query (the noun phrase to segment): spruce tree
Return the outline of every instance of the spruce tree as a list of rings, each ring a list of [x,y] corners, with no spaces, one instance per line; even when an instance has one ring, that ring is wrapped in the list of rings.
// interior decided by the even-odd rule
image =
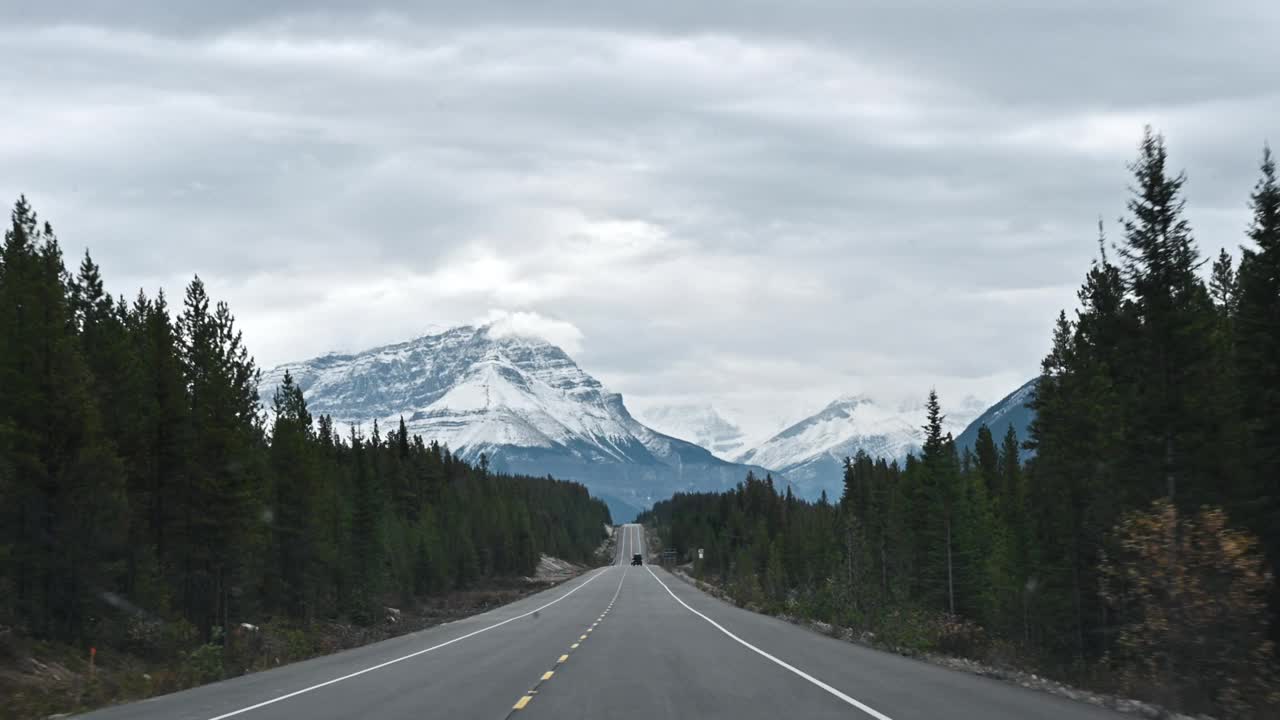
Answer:
[[[316,604],[314,568],[318,529],[313,527],[317,486],[314,439],[311,416],[307,409],[302,391],[287,371],[273,398],[274,425],[271,438],[270,457],[274,487],[272,522],[274,551],[277,555],[279,594],[274,603],[294,617],[310,617]]]
[[[1217,358],[1208,330],[1213,322],[1213,309],[1206,290],[1196,273],[1201,261],[1184,214],[1184,174],[1170,175],[1164,138],[1148,128],[1141,144],[1138,158],[1131,166],[1135,182],[1128,205],[1129,216],[1124,219],[1123,274],[1139,324],[1136,364],[1146,370],[1136,376],[1135,401],[1130,439],[1134,454],[1130,469],[1136,480],[1182,504],[1199,503],[1216,484],[1224,481],[1215,446],[1219,433],[1206,431],[1201,419],[1208,413],[1212,420],[1226,422],[1217,403]]]
[[[1238,507],[1244,519],[1260,536],[1275,576],[1280,578],[1280,183],[1277,179],[1275,160],[1269,147],[1264,147],[1260,175],[1251,197],[1252,221],[1247,233],[1252,245],[1243,246],[1238,276],[1239,294],[1235,326],[1235,347],[1243,423],[1247,439],[1245,452],[1248,480],[1241,489]],[[1273,638],[1280,641],[1280,587],[1273,586],[1271,602]]]
[[[188,392],[191,463],[179,510],[185,579],[182,600],[187,616],[207,638],[216,625],[226,630],[234,611],[232,598],[250,598],[247,564],[261,545],[261,526],[254,514],[255,505],[263,499],[262,468],[250,459],[260,431],[257,392],[258,374],[225,303],[212,304],[203,283],[198,276],[188,286],[178,326],[183,370]]]
[[[922,487],[927,505],[926,513],[921,518],[926,525],[919,534],[918,564],[924,589],[936,599],[936,605],[954,613],[956,609],[956,566],[957,512],[961,490],[954,446],[943,432],[943,416],[936,391],[931,389],[926,404],[927,421],[923,428],[925,435],[921,458]]]
[[[999,485],[999,461],[998,454],[992,433],[985,423],[979,427],[974,447],[975,460],[989,497],[995,498],[999,497],[1001,489]]]
[[[1238,296],[1238,289],[1237,276],[1230,255],[1222,248],[1218,256],[1213,263],[1209,288],[1211,297],[1220,314],[1227,318],[1234,316],[1236,311]]]

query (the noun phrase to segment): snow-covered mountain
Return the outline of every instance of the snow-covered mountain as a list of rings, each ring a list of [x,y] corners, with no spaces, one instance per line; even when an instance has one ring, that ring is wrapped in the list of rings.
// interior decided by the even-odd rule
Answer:
[[[740,427],[725,418],[710,404],[690,404],[661,405],[646,409],[641,414],[643,421],[652,428],[670,436],[687,440],[707,449],[721,459],[729,459],[745,449],[746,437]]]
[[[816,497],[824,490],[834,499],[842,492],[842,468],[844,459],[864,450],[873,457],[900,461],[921,447],[926,414],[924,404],[905,404],[895,409],[883,406],[865,395],[839,397],[816,414],[799,421],[760,444],[735,456],[737,462],[759,465],[775,470],[796,487],[798,493],[806,497]],[[947,416],[943,424],[949,432],[958,432],[980,407],[967,398],[956,417]]]
[[[351,354],[332,354],[279,366],[264,374],[259,392],[266,403],[287,370],[303,390],[312,415],[329,414],[338,424],[370,430],[374,421],[389,430],[403,417],[410,432],[446,445],[462,457],[473,461],[485,452],[494,470],[579,480],[610,504],[617,520],[629,519],[636,511],[681,490],[721,490],[735,485],[752,468],[721,460],[700,446],[656,432],[633,418],[618,395],[579,368],[565,352],[545,340],[500,332],[489,326],[464,326],[405,342]]]

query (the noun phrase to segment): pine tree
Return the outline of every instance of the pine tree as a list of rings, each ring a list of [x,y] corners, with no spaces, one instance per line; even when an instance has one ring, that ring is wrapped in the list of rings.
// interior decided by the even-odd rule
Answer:
[[[1230,255],[1223,248],[1213,265],[1209,288],[1212,299],[1219,312],[1225,317],[1229,318],[1235,315],[1238,298],[1238,289],[1237,278]]]
[[[936,391],[931,389],[926,404],[925,438],[921,455],[922,483],[927,510],[920,520],[926,525],[919,535],[918,565],[926,591],[938,598],[937,604],[952,613],[956,612],[956,558],[957,520],[961,489],[954,446],[943,432],[943,416]]]
[[[993,498],[999,497],[1001,489],[999,485],[999,459],[993,436],[989,428],[984,424],[979,427],[974,447],[975,460],[989,496]]]
[[[1131,166],[1136,182],[1128,204],[1130,216],[1124,219],[1125,243],[1121,249],[1125,285],[1132,295],[1139,324],[1137,366],[1147,370],[1136,377],[1137,400],[1130,437],[1136,452],[1131,468],[1138,480],[1158,487],[1177,504],[1203,501],[1206,489],[1226,480],[1221,475],[1213,440],[1218,438],[1207,436],[1199,419],[1207,412],[1219,420],[1213,392],[1219,388],[1215,378],[1216,355],[1207,331],[1213,317],[1211,301],[1196,273],[1201,261],[1183,212],[1185,175],[1169,176],[1164,138],[1148,129],[1140,146],[1139,159]]]
[[[133,470],[131,474],[131,536],[143,539],[135,545],[141,553],[136,562],[134,582],[147,585],[152,592],[139,596],[145,607],[167,609],[174,598],[173,590],[184,586],[186,577],[182,573],[185,550],[179,542],[186,503],[182,495],[188,486],[190,429],[186,382],[179,353],[179,342],[164,292],[160,291],[153,302],[140,292],[130,311],[129,334],[140,391],[134,398],[138,414],[135,437],[125,450],[131,453]]]
[[[1252,246],[1244,246],[1238,276],[1239,293],[1235,329],[1235,346],[1243,423],[1247,439],[1245,453],[1249,481],[1241,488],[1240,515],[1259,535],[1275,576],[1280,577],[1280,183],[1277,179],[1276,164],[1270,148],[1265,147],[1261,164],[1261,175],[1251,196],[1252,220],[1248,233]],[[1273,639],[1280,640],[1280,588],[1273,586],[1271,605],[1273,621]]]
[[[261,467],[249,462],[259,431],[257,388],[259,376],[225,303],[217,303],[213,309],[203,283],[197,276],[187,288],[183,312],[178,324],[182,363],[188,394],[192,462],[181,497],[179,516],[182,535],[183,603],[188,619],[208,638],[214,626],[229,627],[233,598],[250,598],[246,563],[254,556],[253,549],[261,544],[253,506],[263,497]]]
[[[1028,520],[1028,494],[1021,462],[1016,430],[1010,424],[1001,443],[998,462],[999,490],[993,502],[992,510],[999,533],[998,541],[1000,545],[997,586],[1002,596],[999,606],[1002,616],[1000,624],[1004,627],[1008,637],[1020,639],[1025,645],[1028,634],[1025,617],[1027,584],[1030,575],[1031,543]]]
[[[1028,504],[1032,529],[1032,562],[1037,570],[1037,595],[1027,600],[1036,636],[1042,645],[1056,652],[1067,652],[1079,658],[1085,654],[1084,602],[1088,594],[1086,571],[1089,550],[1085,536],[1089,491],[1095,481],[1088,452],[1092,442],[1089,429],[1095,422],[1087,409],[1094,397],[1085,393],[1089,379],[1078,371],[1077,333],[1075,327],[1062,312],[1057,319],[1051,352],[1042,362],[1042,371],[1031,407],[1035,410],[1029,446],[1037,452],[1032,466],[1034,478]]]
[[[279,594],[273,605],[282,608],[292,617],[311,617],[316,606],[314,564],[317,552],[319,530],[313,524],[317,486],[314,439],[311,416],[307,409],[302,391],[287,371],[273,398],[274,425],[271,438],[270,457],[274,486],[272,521],[274,551],[277,555]]]
[[[352,569],[354,584],[353,604],[349,612],[360,622],[373,622],[377,600],[384,586],[384,564],[385,554],[382,542],[383,510],[380,465],[377,458],[380,440],[376,432],[366,441],[353,430],[350,439],[353,469],[352,497],[353,507],[349,565]]]

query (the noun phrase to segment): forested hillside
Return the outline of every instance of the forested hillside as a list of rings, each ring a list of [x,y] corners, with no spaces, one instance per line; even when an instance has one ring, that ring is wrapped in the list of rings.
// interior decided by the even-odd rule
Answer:
[[[923,451],[900,467],[859,455],[845,464],[843,498],[811,504],[774,491],[771,481],[754,478],[727,494],[679,495],[645,515],[681,553],[706,549],[695,571],[720,581],[736,599],[768,609],[850,626],[892,647],[941,650],[1022,664],[1098,688],[1143,696],[1175,707],[1230,716],[1275,717],[1278,708],[1275,639],[1280,611],[1273,578],[1280,567],[1280,186],[1269,150],[1251,200],[1253,215],[1238,267],[1225,252],[1218,255],[1207,283],[1201,278],[1202,259],[1183,211],[1183,176],[1169,172],[1163,138],[1148,132],[1141,145],[1119,243],[1099,239],[1099,256],[1086,273],[1075,318],[1060,314],[1038,384],[1029,438],[980,431],[973,451],[960,451],[942,428],[942,408],[932,394]]]
[[[270,426],[257,397],[258,371],[225,304],[212,302],[198,277],[187,288],[180,307],[171,307],[164,293],[113,299],[87,254],[74,277],[68,274],[55,235],[22,198],[13,210],[0,261],[0,625],[29,637],[142,651],[220,641],[231,626],[275,619],[303,626],[321,618],[366,623],[381,618],[382,605],[469,586],[485,577],[531,575],[542,552],[574,561],[587,561],[604,536],[609,511],[580,485],[551,479],[501,476],[455,459],[447,449],[408,435],[402,426],[336,436],[329,417],[312,418],[297,386],[288,377],[275,394]]]

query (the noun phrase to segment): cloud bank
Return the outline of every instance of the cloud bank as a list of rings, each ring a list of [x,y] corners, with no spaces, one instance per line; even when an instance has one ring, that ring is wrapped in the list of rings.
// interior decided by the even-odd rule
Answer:
[[[0,198],[25,192],[62,235],[70,257],[89,246],[118,292],[163,286],[173,294],[197,271],[234,310],[262,364],[392,342],[439,327],[491,316],[519,332],[547,333],[634,405],[708,401],[751,428],[773,427],[852,391],[895,401],[938,387],[944,398],[999,398],[1035,372],[1058,308],[1069,307],[1093,251],[1096,219],[1112,222],[1123,210],[1128,162],[1146,122],[1167,132],[1175,164],[1188,170],[1191,221],[1206,253],[1240,244],[1261,142],[1277,137],[1280,6],[1262,0],[1169,8],[1161,2],[997,3],[704,2],[655,6],[566,2],[383,3],[371,10],[336,2],[106,3],[83,0],[0,9],[0,168]]]

